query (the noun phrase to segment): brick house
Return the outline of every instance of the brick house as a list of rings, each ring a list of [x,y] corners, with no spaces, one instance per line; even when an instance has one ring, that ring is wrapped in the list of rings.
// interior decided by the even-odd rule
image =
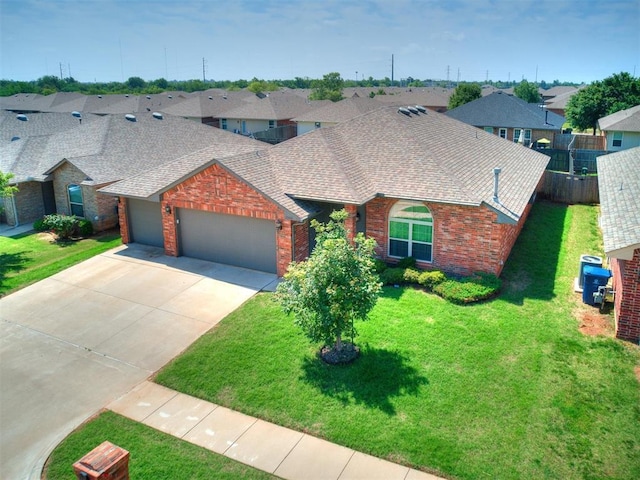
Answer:
[[[118,224],[117,203],[114,197],[97,194],[97,190],[116,181],[133,176],[139,173],[198,150],[209,147],[228,156],[262,147],[263,143],[180,118],[146,112],[138,115],[113,115],[101,116],[83,115],[79,118],[69,114],[29,114],[29,120],[21,122],[23,129],[28,128],[19,139],[0,143],[0,170],[14,174],[13,180],[20,189],[15,196],[4,199],[7,224],[14,225],[32,222],[49,213],[74,214],[92,221],[95,231],[114,227]],[[1,132],[16,132],[16,126],[5,120],[0,126]]]
[[[315,234],[309,223],[313,217],[325,222],[332,210],[344,208],[350,213],[347,227],[353,232],[363,232],[377,240],[377,255],[391,263],[409,255],[416,258],[419,266],[464,274],[479,270],[499,274],[526,219],[549,157],[426,109],[384,107],[332,127],[322,128],[271,147],[224,158],[203,150],[103,188],[100,193],[117,196],[123,242],[138,241],[164,247],[166,255],[184,255],[282,274],[292,260],[304,260],[313,248]]]
[[[530,104],[519,98],[502,91],[498,91],[445,112],[447,116],[479,128],[505,139],[518,142],[522,133],[522,142],[525,146],[529,146],[542,139],[553,141],[554,134],[561,133],[565,118],[536,104]]]
[[[604,247],[613,276],[614,300],[614,308],[617,337],[636,343],[640,342],[640,167],[640,146],[596,158],[599,173],[598,182],[601,206],[601,218],[600,222],[603,235]]]

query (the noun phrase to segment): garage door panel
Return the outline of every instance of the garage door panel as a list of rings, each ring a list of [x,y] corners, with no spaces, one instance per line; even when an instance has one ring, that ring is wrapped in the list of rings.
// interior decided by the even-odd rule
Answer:
[[[186,256],[274,273],[276,273],[276,242],[275,227],[273,221],[187,209],[179,209],[179,223],[181,254]]]
[[[163,229],[160,203],[136,199],[128,199],[127,205],[128,221],[132,241],[138,243],[159,247],[164,247]]]

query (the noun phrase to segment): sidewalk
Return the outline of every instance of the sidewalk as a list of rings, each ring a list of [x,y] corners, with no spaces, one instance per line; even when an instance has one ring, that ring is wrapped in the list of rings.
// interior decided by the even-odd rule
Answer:
[[[240,462],[288,480],[311,479],[342,480],[360,479],[367,480],[441,480],[438,477],[389,462],[308,435],[275,425],[169,389],[146,380],[128,393],[109,405],[109,409],[131,419]]]

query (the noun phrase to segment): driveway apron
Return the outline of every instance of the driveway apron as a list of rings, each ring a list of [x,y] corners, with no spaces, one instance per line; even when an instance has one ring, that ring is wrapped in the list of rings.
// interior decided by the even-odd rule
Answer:
[[[188,347],[191,343],[257,292],[270,286],[277,280],[275,275],[182,257],[165,257],[160,249],[133,244],[111,250],[19,291],[0,299],[0,478],[23,479],[38,479],[45,460],[55,446],[75,428],[106,405],[130,390]]]

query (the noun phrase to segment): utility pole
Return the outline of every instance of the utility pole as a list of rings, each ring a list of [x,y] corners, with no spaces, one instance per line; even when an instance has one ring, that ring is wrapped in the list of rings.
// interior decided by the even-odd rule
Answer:
[[[447,88],[450,88],[450,67],[451,66],[447,65],[447,75],[446,79],[447,83]]]
[[[537,84],[538,72],[538,65],[536,65],[535,83]]]
[[[206,83],[206,66],[205,59],[203,56],[202,60],[203,78],[203,83]]]
[[[486,70],[486,74],[485,83],[488,83],[488,80],[489,72],[490,71]]]
[[[59,65],[60,71],[60,80],[63,80],[63,73],[62,64],[60,61]]]
[[[457,79],[456,86],[458,86],[460,81],[460,70],[458,67],[457,75]]]

